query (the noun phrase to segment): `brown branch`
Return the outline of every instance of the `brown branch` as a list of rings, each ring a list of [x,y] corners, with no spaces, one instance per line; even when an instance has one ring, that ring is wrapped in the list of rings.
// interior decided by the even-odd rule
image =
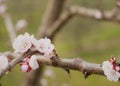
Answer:
[[[37,56],[41,58],[38,58],[38,61],[41,66],[39,67],[41,68],[43,66],[51,66],[60,68],[69,69],[80,71],[84,73],[85,72],[86,72],[90,75],[93,74],[104,75],[103,71],[101,67],[101,64],[90,63],[80,58],[72,59],[58,58],[60,57],[55,56],[50,59],[48,58],[46,58],[40,55]],[[31,55],[39,53],[40,52],[34,51],[29,51],[20,56],[15,58],[14,56],[16,55],[13,54],[11,54],[11,56],[14,55],[12,56],[16,59],[13,59],[5,69],[0,72],[0,78],[2,78],[2,77],[6,72],[12,68],[17,64],[23,59],[29,55]],[[35,78],[32,78],[38,76],[39,75],[35,75],[37,76],[31,76],[33,77],[28,79],[30,80],[28,81],[33,81],[31,82],[28,83],[32,83],[35,80],[31,80]],[[40,71],[41,70],[37,71],[40,72]],[[30,75],[32,74],[30,73],[29,73]],[[36,80],[37,80],[39,79],[34,79]],[[9,53],[8,55],[10,55]]]
[[[63,7],[66,0],[49,0],[48,3],[44,16],[41,24],[39,28],[39,32],[38,30],[39,34],[38,32],[39,39],[41,37],[45,37],[46,36],[46,32],[49,28],[58,18],[59,17]]]
[[[77,6],[71,6],[69,9],[71,13],[81,16],[87,18],[89,18],[97,20],[103,20],[113,22],[120,22],[120,14],[116,14],[116,12],[114,8],[112,11],[102,11],[98,9],[86,8],[87,7]]]
[[[72,59],[66,59],[64,58],[55,60],[47,59],[49,58],[40,57],[38,60],[40,64],[40,65],[44,65],[57,67],[66,69],[70,69],[80,71],[84,73],[85,72],[89,73],[89,75],[93,74],[104,75],[103,71],[101,67],[101,64],[97,64],[88,62],[80,58]],[[58,58],[57,56],[56,58]]]
[[[67,11],[61,15],[52,25],[53,26],[50,26],[48,30],[46,32],[46,36],[52,39],[54,38],[57,33],[58,32],[59,32],[62,27],[65,26],[66,22],[67,24],[68,22],[73,16],[73,14],[68,11]]]

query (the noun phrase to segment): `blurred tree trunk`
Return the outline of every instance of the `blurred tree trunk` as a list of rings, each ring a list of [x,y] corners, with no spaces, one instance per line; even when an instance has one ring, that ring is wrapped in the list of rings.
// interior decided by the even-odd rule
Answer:
[[[48,34],[46,34],[46,30],[49,29],[50,26],[57,20],[61,13],[62,9],[64,5],[65,0],[49,0],[48,2],[46,11],[43,18],[42,23],[39,28],[39,34],[38,32],[39,39],[40,37],[44,37]]]
[[[46,37],[47,36],[46,32],[53,23],[57,20],[60,15],[61,12],[64,5],[65,0],[49,0],[47,6],[44,16],[42,22],[41,26],[39,27],[39,31],[38,35],[39,39],[41,37]],[[23,86],[41,86],[40,83],[40,79],[42,76],[43,67],[40,67],[40,68],[34,71],[32,71],[28,74],[24,83]],[[50,36],[49,38],[51,38]]]

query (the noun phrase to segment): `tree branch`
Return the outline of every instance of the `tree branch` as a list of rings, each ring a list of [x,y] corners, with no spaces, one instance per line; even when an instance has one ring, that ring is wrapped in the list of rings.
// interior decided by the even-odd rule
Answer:
[[[58,33],[60,29],[64,26],[65,26],[66,22],[67,24],[68,22],[73,16],[72,12],[71,14],[68,10],[60,16],[52,25],[53,26],[50,26],[48,30],[46,32],[46,36],[52,39],[54,38],[57,33],[57,31]]]
[[[42,66],[50,66],[66,69],[70,69],[80,71],[84,73],[86,72],[86,73],[90,75],[93,74],[104,75],[103,71],[101,67],[101,64],[91,63],[88,62],[80,58],[72,59],[59,58],[56,54],[53,58],[52,56],[51,59],[43,57],[44,56],[39,55],[37,56],[41,58],[38,58],[38,61],[42,68]],[[13,59],[5,69],[0,72],[0,78],[9,70],[12,68],[21,61],[23,60],[21,59],[23,59],[29,55],[33,55],[38,53],[40,52],[34,51],[29,51],[25,53],[24,54],[19,56],[20,57],[16,57],[16,58],[14,57],[16,55],[12,54],[11,53],[12,58],[13,56],[15,59]],[[34,78],[31,78],[30,77],[30,81],[34,81],[35,80],[31,80],[32,79]],[[11,54],[7,54],[9,55]]]
[[[53,38],[56,33],[59,32],[60,28],[63,27],[67,22],[68,24],[68,22],[73,16],[77,15],[87,18],[89,18],[97,20],[102,20],[114,22],[120,22],[120,14],[116,14],[115,9],[114,9],[111,11],[104,11],[100,9],[96,9],[88,8],[80,6],[70,6],[69,9],[65,10],[67,11],[65,12],[51,25],[47,31],[46,29],[46,33],[45,33],[47,37]]]
[[[3,16],[6,27],[7,31],[8,31],[11,43],[13,42],[16,37],[16,32],[14,28],[13,23],[9,14],[7,13],[6,12]]]
[[[118,22],[119,24],[120,20],[120,14],[117,14],[114,8],[112,11],[102,11],[98,9],[87,8],[82,6],[70,6],[69,9],[72,14],[74,14],[87,18],[89,18],[97,20],[103,20],[113,22]]]
[[[39,32],[38,30],[39,34],[38,32],[39,39],[41,37],[44,37],[46,34],[46,32],[49,28],[58,18],[59,17],[63,7],[66,0],[49,0],[48,3],[45,13],[43,17],[43,18],[42,22],[39,28]]]
[[[91,74],[95,74],[104,75],[103,71],[101,67],[101,64],[91,63],[84,60],[80,58],[72,59],[67,59],[63,58],[59,59],[54,59],[54,60],[42,57],[41,56],[38,60],[40,64],[40,65],[44,65],[57,67],[66,69],[70,69],[80,71],[84,73],[85,72],[89,73],[89,76]],[[57,58],[59,57],[55,57],[53,58]]]

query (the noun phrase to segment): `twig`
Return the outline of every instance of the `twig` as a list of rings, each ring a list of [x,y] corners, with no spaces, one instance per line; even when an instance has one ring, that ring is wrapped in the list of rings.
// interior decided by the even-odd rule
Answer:
[[[6,13],[3,15],[4,19],[4,23],[5,21],[7,31],[8,31],[11,42],[11,44],[16,37],[16,33],[14,28],[13,23],[9,14],[7,13]]]
[[[69,12],[69,9],[68,11],[62,14],[52,25],[53,26],[50,26],[48,30],[46,32],[46,36],[51,38],[52,40],[54,38],[57,33],[57,31],[58,33],[60,29],[64,26],[65,26],[66,22],[67,24],[68,22],[73,16],[73,14]]]
[[[103,11],[96,9],[88,8],[81,6],[70,6],[69,11],[70,9],[71,13],[81,16],[87,18],[95,19],[96,20],[103,20],[113,22],[118,22],[119,24],[120,20],[120,14],[117,14],[116,16],[114,9],[111,11]]]

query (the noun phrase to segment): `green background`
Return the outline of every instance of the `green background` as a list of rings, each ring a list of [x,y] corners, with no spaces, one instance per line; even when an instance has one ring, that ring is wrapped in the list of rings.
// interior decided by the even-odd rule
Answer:
[[[101,64],[104,60],[109,60],[111,56],[115,56],[119,62],[120,60],[120,24],[118,23],[109,22],[103,21],[99,21],[86,18],[83,18],[79,16],[75,16],[67,25],[66,24],[60,32],[56,35],[54,43],[55,44],[55,48],[59,56],[67,58],[71,58],[80,57],[90,62],[99,63]],[[37,34],[43,15],[44,12],[47,4],[47,0],[7,0],[8,10],[11,15],[14,24],[20,19],[25,19],[28,21],[28,25],[24,31],[18,32],[21,33],[28,32],[32,34]],[[43,76],[47,81],[48,82],[48,86],[96,86],[119,86],[120,84],[119,82],[114,82],[108,81],[105,77],[97,75],[93,75],[88,78],[85,81],[83,74],[80,72],[71,70],[71,79],[69,76],[63,69],[55,68],[50,68],[53,69],[55,77],[54,79],[50,77],[48,77],[44,75]],[[1,82],[3,86],[20,86],[25,79],[25,77],[26,73],[21,73],[19,65],[17,65],[11,70],[13,71],[9,73],[3,77],[0,81]],[[9,51],[13,51],[9,38],[8,33],[5,26],[3,18],[0,15],[0,52]],[[66,7],[70,5],[82,5],[87,7],[96,8],[97,8],[100,2],[100,0],[67,0],[65,8]],[[115,0],[103,0],[103,3],[101,7],[106,10],[113,10],[111,9],[115,7]]]

